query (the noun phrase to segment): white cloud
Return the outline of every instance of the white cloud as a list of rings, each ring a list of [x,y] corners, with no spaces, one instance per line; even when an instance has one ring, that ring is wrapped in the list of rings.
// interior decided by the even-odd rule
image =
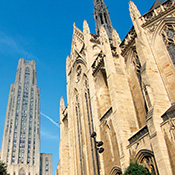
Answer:
[[[45,131],[41,130],[40,132],[41,136],[45,137],[47,139],[58,140],[59,138],[59,137],[57,134],[56,136],[54,132],[54,134],[50,133],[47,131]]]
[[[37,57],[35,56],[30,52],[25,49],[24,49],[23,45],[25,41],[20,37],[15,38],[8,35],[3,32],[0,31],[0,53],[11,54],[15,54],[13,53],[21,54],[19,55],[23,58],[32,59],[37,59]]]

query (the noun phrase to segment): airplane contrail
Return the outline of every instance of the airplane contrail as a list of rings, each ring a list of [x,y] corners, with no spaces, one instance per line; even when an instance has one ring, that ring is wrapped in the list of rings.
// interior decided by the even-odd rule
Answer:
[[[59,128],[61,127],[54,121],[52,120],[54,119],[52,119],[48,116],[45,114],[41,112],[40,113],[40,114],[49,120],[55,125]]]

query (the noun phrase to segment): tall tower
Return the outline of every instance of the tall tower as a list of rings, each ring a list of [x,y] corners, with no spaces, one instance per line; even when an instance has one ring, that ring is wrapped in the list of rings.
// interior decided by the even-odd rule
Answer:
[[[111,39],[112,37],[112,31],[113,29],[109,14],[108,10],[104,2],[102,1],[104,0],[94,0],[94,15],[96,26],[96,31],[99,36],[100,25],[101,26],[102,24],[105,29],[107,33],[109,38]]]
[[[2,146],[1,153],[1,158],[7,165],[7,170],[10,175],[39,175],[40,155],[40,90],[36,84],[36,61],[27,61],[23,59],[20,59],[18,64],[16,76],[15,83],[11,85],[8,102],[4,130]]]

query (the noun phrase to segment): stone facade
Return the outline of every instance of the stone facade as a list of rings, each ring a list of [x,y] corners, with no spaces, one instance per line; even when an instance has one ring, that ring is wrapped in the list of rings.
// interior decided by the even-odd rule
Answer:
[[[41,161],[40,158],[40,90],[36,84],[36,62],[32,60],[33,61],[28,61],[20,58],[19,62],[16,75],[15,83],[11,85],[9,94],[9,98],[7,107],[6,118],[4,127],[4,131],[2,144],[2,148],[0,152],[0,157],[3,162],[6,163],[9,175],[40,175],[40,170],[45,171],[48,166],[48,173],[44,173],[41,175],[52,175],[52,154],[41,154]],[[45,160],[48,159],[48,164],[46,168]],[[40,161],[42,166],[44,167],[40,167]]]
[[[5,122],[1,153],[1,160],[7,164],[7,170],[10,175],[15,175],[13,174],[20,175],[26,174],[35,175],[39,175],[40,155],[40,90],[36,84],[36,61],[28,61],[20,58],[18,65],[16,76],[15,83],[11,85],[8,102]]]
[[[94,0],[95,10],[95,18],[98,34],[91,34],[86,20],[83,25],[83,32],[74,25],[71,53],[67,58],[66,62],[67,84],[67,107],[65,107],[63,98],[61,98],[60,105],[61,138],[60,145],[60,157],[57,174],[62,175],[94,175],[98,174],[98,167],[101,174],[114,175],[120,174],[125,171],[131,160],[136,160],[147,168],[151,172],[162,175],[171,175],[175,174],[175,98],[175,11],[175,2],[171,0],[163,1],[156,1],[152,8],[146,14],[141,15],[134,3],[130,0],[129,8],[133,26],[125,37],[123,41],[121,41],[118,34],[115,29],[111,29],[112,35],[106,27],[110,25],[110,21],[105,22],[104,14],[96,12],[98,2],[104,9],[104,2],[101,0]],[[103,140],[104,146],[105,151],[101,154],[95,152],[96,144],[91,136],[94,131],[97,133],[96,141]],[[98,15],[101,15],[103,20],[99,27]],[[108,18],[108,12],[105,12]],[[97,161],[99,158],[99,165]]]
[[[40,155],[40,175],[52,175],[52,154],[48,154],[42,153]]]

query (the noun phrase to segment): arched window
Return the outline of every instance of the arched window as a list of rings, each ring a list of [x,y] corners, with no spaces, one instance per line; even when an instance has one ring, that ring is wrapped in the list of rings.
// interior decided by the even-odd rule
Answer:
[[[140,164],[147,168],[151,173],[157,175],[159,174],[158,171],[155,160],[153,152],[148,150],[141,150],[137,153],[136,158],[136,159],[138,162]]]
[[[108,23],[107,16],[106,12],[105,14],[104,12],[104,18],[106,23]]]
[[[120,168],[116,166],[114,167],[113,167],[109,175],[121,175],[122,173],[121,168]]]
[[[170,24],[166,25],[165,25],[164,29],[163,27],[162,36],[163,40],[166,46],[170,56],[174,65],[175,65],[175,26]]]
[[[101,13],[100,13],[99,17],[100,15],[101,24],[104,24],[103,19],[103,17]]]
[[[85,101],[87,113],[88,126],[89,132],[89,136],[91,148],[92,159],[93,165],[93,169],[95,175],[96,173],[95,157],[94,150],[95,152],[95,149],[93,143],[92,137],[90,137],[94,130],[93,121],[92,114],[91,101],[90,97],[89,84],[88,79],[86,75],[84,75],[84,85],[85,95],[84,93],[85,97]]]
[[[30,74],[30,68],[28,67],[26,67],[25,71],[25,75],[26,73],[29,74]]]
[[[19,171],[19,175],[26,175],[25,171],[22,167]]]
[[[79,150],[80,162],[81,174],[84,175],[85,173],[84,155],[83,146],[83,142],[82,127],[82,117],[80,113],[80,106],[79,95],[77,90],[75,90],[75,108],[76,118],[77,128],[78,136]]]

